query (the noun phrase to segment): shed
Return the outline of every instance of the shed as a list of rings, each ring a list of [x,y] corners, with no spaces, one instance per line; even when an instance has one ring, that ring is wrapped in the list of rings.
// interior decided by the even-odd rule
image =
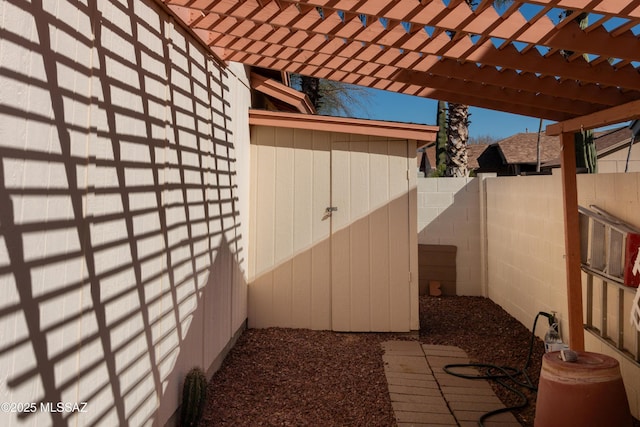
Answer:
[[[418,144],[434,140],[437,128],[433,126],[268,111],[252,110],[249,116],[251,128],[251,206],[248,305],[249,327],[290,327],[344,331],[406,331],[419,329],[418,308],[416,149]]]

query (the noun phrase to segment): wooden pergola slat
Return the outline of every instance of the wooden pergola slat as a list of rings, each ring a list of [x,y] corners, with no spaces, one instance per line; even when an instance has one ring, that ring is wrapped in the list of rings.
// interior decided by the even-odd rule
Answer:
[[[385,70],[384,65],[366,61],[319,53],[314,55],[293,49],[283,53],[283,60],[291,64],[284,71],[300,73],[302,68],[311,66],[322,68],[329,60],[336,63],[330,67],[351,73],[360,79],[370,76],[391,82],[396,81],[409,84],[422,86],[442,91],[457,93],[476,93],[481,89],[484,93],[484,99],[476,102],[488,108],[494,107],[501,102],[508,102],[517,98],[523,107],[540,110],[541,117],[556,120],[561,120],[576,112],[587,114],[602,108],[602,104],[586,103],[533,92],[529,90],[515,90],[504,87],[490,85],[470,80],[465,81],[461,80],[452,82],[446,77],[433,74],[421,73],[419,77],[422,81],[415,79],[398,79],[393,68]],[[238,39],[239,44],[234,44],[227,51],[225,59],[248,63],[252,65],[263,66],[269,57],[262,54],[255,44],[252,48],[248,48]],[[259,63],[254,63],[242,58],[247,51],[262,59]],[[442,99],[453,100],[451,96],[447,95]],[[280,55],[275,55],[274,59],[278,59]],[[219,34],[220,37],[231,37]],[[317,71],[311,74],[317,76]],[[552,110],[557,113],[549,114]],[[344,80],[333,77],[337,80]],[[552,93],[552,89],[547,92]],[[542,112],[547,109],[547,113]]]
[[[281,41],[283,45],[300,48],[302,54],[312,57],[319,55],[328,55],[332,57],[341,57],[376,63],[385,66],[402,55],[399,50],[393,49],[384,50],[374,45],[364,46],[358,43],[345,41],[334,38],[328,40],[318,35],[303,39],[292,36]],[[569,85],[553,80],[536,77],[530,73],[527,78],[523,78],[521,84],[519,79],[511,79],[509,88],[536,93],[562,95],[562,86]],[[597,96],[588,96],[595,91],[588,85],[583,85],[584,100],[580,95],[576,99],[575,91],[572,92],[571,100],[581,100],[604,105],[611,105],[629,100],[630,96],[610,88],[600,91]],[[494,67],[480,69],[470,63],[465,63],[467,69],[471,67],[476,69],[465,74],[461,79],[481,82],[485,84],[503,86],[499,84],[503,79]],[[458,62],[446,59],[439,61],[435,56],[422,58],[418,55],[414,59],[422,61],[430,59],[429,63],[434,65],[422,70],[429,73],[447,77],[455,74],[449,72]],[[263,25],[255,28],[249,39],[257,43],[270,36],[268,26]],[[211,32],[211,36],[226,37],[228,32],[206,30]],[[277,49],[278,44],[274,39],[270,39],[270,45]],[[448,70],[438,72],[438,68],[445,68],[444,64],[449,64]],[[209,37],[209,43],[216,43],[214,38]],[[410,78],[415,79],[415,72],[410,72],[414,75]]]
[[[170,0],[166,3],[217,52],[223,52],[224,58],[237,60],[249,52],[258,64],[286,64],[286,70],[313,70],[314,75],[355,82],[370,81],[377,86],[400,87],[406,92],[412,86],[423,86],[426,90],[410,92],[454,94],[461,90],[478,100],[476,105],[487,107],[502,103],[514,104],[512,98],[516,95],[521,106],[514,111],[546,111],[544,118],[562,119],[571,114],[579,116],[640,98],[640,82],[637,64],[632,60],[640,55],[638,38],[631,31],[640,20],[628,16],[623,31],[608,32],[599,22],[584,32],[567,18],[554,26],[546,14],[553,7],[574,8],[577,3],[516,1],[501,15],[486,1],[478,11],[473,11],[464,1],[452,2],[447,6],[440,0],[417,2],[396,1],[358,2],[351,0],[286,0],[281,2],[248,0]],[[640,5],[608,0],[587,2],[589,10],[606,12],[607,19],[636,10]],[[557,52],[588,47],[599,60],[587,63],[579,51],[566,58]],[[544,9],[527,22],[519,8],[526,3],[539,4]],[[602,59],[611,50],[617,62],[613,65]],[[494,45],[494,37],[505,38],[502,45]],[[480,32],[473,41],[468,31]],[[550,49],[543,55],[539,50],[543,47]],[[431,25],[431,36],[424,25]],[[618,37],[621,43],[611,42]]]
[[[348,42],[353,42],[379,45],[385,48],[442,56],[458,61],[462,60],[526,71],[543,75],[566,76],[579,81],[608,86],[618,86],[624,77],[623,86],[640,91],[640,81],[636,67],[631,67],[631,73],[613,66],[606,62],[591,65],[580,59],[573,67],[566,67],[567,60],[557,55],[543,56],[529,46],[533,45],[532,41],[544,42],[549,40],[553,42],[543,46],[556,53],[562,47],[566,50],[578,50],[573,59],[581,58],[580,50],[592,46],[591,55],[602,56],[607,53],[607,47],[613,45],[611,57],[631,61],[640,57],[639,41],[632,33],[626,32],[620,35],[621,43],[615,43],[607,30],[584,32],[577,25],[565,26],[561,29],[553,28],[544,35],[539,28],[531,26],[525,31],[522,40],[515,38],[499,49],[492,44],[493,33],[482,34],[476,43],[472,43],[469,37],[459,37],[453,40],[437,28],[430,38],[423,29],[403,36],[397,25],[389,31],[377,20],[366,28],[357,14],[343,22],[334,9],[323,18],[314,8],[302,15],[294,5],[279,14],[284,19],[254,20],[260,11],[259,3],[254,0],[245,0],[244,5],[253,3],[253,7],[233,8],[228,6],[229,1],[213,3],[207,12],[223,13],[244,23],[233,30],[235,36],[256,38],[255,30],[259,24],[274,29],[284,25],[294,33],[301,32],[301,38],[317,35],[326,39],[344,38]],[[220,16],[217,20],[206,19],[207,13],[196,15],[189,24],[194,28],[214,28],[224,18]],[[529,43],[521,52],[512,46],[513,42]],[[274,3],[270,3],[272,10],[264,16],[271,18],[278,10]],[[517,22],[526,22],[519,12],[511,15],[509,19],[517,18]],[[458,7],[465,7],[470,14],[471,10],[463,1]],[[536,23],[549,21],[546,16]],[[591,70],[593,66],[599,67],[597,71]],[[254,21],[254,26],[245,24]]]

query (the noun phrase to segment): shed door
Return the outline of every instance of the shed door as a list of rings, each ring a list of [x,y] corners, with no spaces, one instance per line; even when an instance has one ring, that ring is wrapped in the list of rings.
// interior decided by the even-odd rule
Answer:
[[[272,326],[350,331],[405,331],[418,328],[418,290],[416,281],[409,283],[410,250],[413,246],[413,265],[417,265],[417,220],[415,216],[416,191],[408,192],[407,170],[415,167],[415,161],[409,164],[408,142],[374,137],[353,136],[350,142],[335,142],[333,133],[259,127],[252,131],[252,170],[249,260],[251,281],[248,296],[249,327],[268,327]],[[326,215],[325,208],[334,206],[338,210]]]
[[[331,213],[331,297],[332,329],[347,331],[395,331],[410,330],[411,323],[410,267],[410,238],[409,215],[410,209],[408,171],[408,142],[373,139],[369,141],[354,141],[333,143],[331,153],[331,207],[338,208]]]

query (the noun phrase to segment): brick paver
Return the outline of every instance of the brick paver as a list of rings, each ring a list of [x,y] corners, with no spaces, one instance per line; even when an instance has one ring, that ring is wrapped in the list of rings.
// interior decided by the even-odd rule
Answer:
[[[444,366],[452,364],[465,364],[470,362],[464,351],[454,346],[431,345],[422,344],[416,341],[387,341],[382,344],[384,351],[383,360],[391,400],[398,426],[452,426],[469,427],[478,425],[478,419],[487,412],[504,407],[486,380],[472,380],[456,377],[443,371]],[[510,411],[491,417],[483,422],[486,427],[516,427],[520,425]],[[472,367],[455,368],[455,372],[466,373],[476,372]]]

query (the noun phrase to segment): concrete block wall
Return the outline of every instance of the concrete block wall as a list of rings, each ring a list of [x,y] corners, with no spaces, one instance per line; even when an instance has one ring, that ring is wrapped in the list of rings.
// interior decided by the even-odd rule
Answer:
[[[530,329],[538,311],[556,311],[560,319],[563,337],[568,340],[566,280],[564,232],[561,177],[557,174],[549,176],[503,177],[486,179],[487,216],[487,244],[488,296]],[[640,173],[614,174],[602,173],[594,175],[577,175],[578,203],[583,206],[594,204],[627,222],[639,227],[640,197],[639,191]],[[585,350],[611,355],[620,362],[621,371],[632,413],[636,418],[640,418],[640,367],[586,331],[585,336]],[[609,326],[617,323],[617,300],[610,291]],[[595,301],[594,319],[598,319],[601,314]],[[537,335],[541,337],[545,334],[545,327],[538,327]],[[626,322],[627,332],[632,333],[631,326]],[[630,314],[626,312],[622,315],[626,320]],[[627,300],[625,310],[631,307]],[[587,303],[583,293],[583,304]],[[583,291],[586,282],[583,278]]]
[[[528,176],[488,179],[486,183],[487,199],[487,244],[488,296],[525,325],[531,327],[535,316],[540,310],[564,312],[567,302],[565,287],[564,234],[561,181],[559,176]]]
[[[591,333],[585,333],[585,347],[587,351],[604,354],[618,360],[621,374],[626,390],[630,408],[632,414],[636,419],[640,419],[640,367],[635,363],[622,356],[618,352]]]
[[[591,205],[595,205],[626,222],[640,229],[640,194],[638,190],[640,186],[640,173],[600,173],[596,175],[578,175],[578,200],[580,205],[587,207]],[[587,350],[609,355],[619,360],[622,375],[632,412],[636,418],[640,418],[640,366],[624,357],[590,333],[585,333],[585,345]],[[629,309],[635,294],[631,292],[624,292],[625,298],[623,318],[625,325],[625,343],[632,346],[635,341],[635,330],[629,320]],[[608,308],[608,316],[609,334],[615,334],[612,329],[618,322],[617,295],[617,289],[609,289]],[[601,288],[599,280],[594,280],[594,287],[596,294],[596,306],[594,310],[594,319],[599,320],[602,314],[598,307],[600,303],[598,294]],[[586,282],[583,278],[583,289]],[[582,301],[587,301],[585,296]]]
[[[532,327],[534,319],[539,311],[556,312],[560,320],[563,337],[568,340],[567,320],[568,302],[567,303],[562,183],[558,173],[548,176],[489,177],[480,178],[419,178],[418,183],[418,199],[419,243],[455,245],[467,252],[457,258],[458,276],[462,268],[468,268],[468,275],[458,283],[458,295],[483,295],[492,299],[528,328]],[[583,206],[594,204],[627,222],[640,228],[640,195],[640,173],[601,173],[594,175],[578,175],[578,203]],[[610,355],[619,361],[632,412],[636,418],[640,418],[640,367],[588,332],[585,335],[586,350]],[[609,326],[617,324],[617,299],[612,295],[609,302]],[[539,325],[535,333],[542,338],[547,330]],[[602,314],[596,300],[594,312],[595,320]],[[634,340],[633,331],[629,325],[625,339]],[[626,298],[625,307],[630,307],[630,298]],[[473,244],[475,238],[485,243]],[[627,318],[630,313],[626,312],[622,315]]]
[[[244,66],[222,67],[154,2],[139,0],[78,3],[61,1],[24,3],[2,2],[0,26],[0,234],[0,394],[4,403],[36,403],[35,412],[19,418],[16,413],[0,412],[0,425],[164,425],[178,407],[184,374],[195,365],[210,371],[246,320],[246,241],[248,233],[248,83]],[[39,402],[87,405],[83,413],[57,412]]]
[[[628,172],[636,172],[640,171],[640,144],[635,143],[632,148],[631,154],[628,153],[628,148],[622,149],[610,154],[605,157],[598,159],[598,173],[624,173],[626,167]],[[629,161],[627,167],[627,157],[629,154]]]
[[[482,272],[480,255],[482,248],[480,213],[481,208],[480,197],[480,178],[428,178],[420,177],[418,181],[418,244],[430,244],[453,245],[457,247],[456,266],[456,274],[457,278],[456,291],[457,295],[482,295]]]

